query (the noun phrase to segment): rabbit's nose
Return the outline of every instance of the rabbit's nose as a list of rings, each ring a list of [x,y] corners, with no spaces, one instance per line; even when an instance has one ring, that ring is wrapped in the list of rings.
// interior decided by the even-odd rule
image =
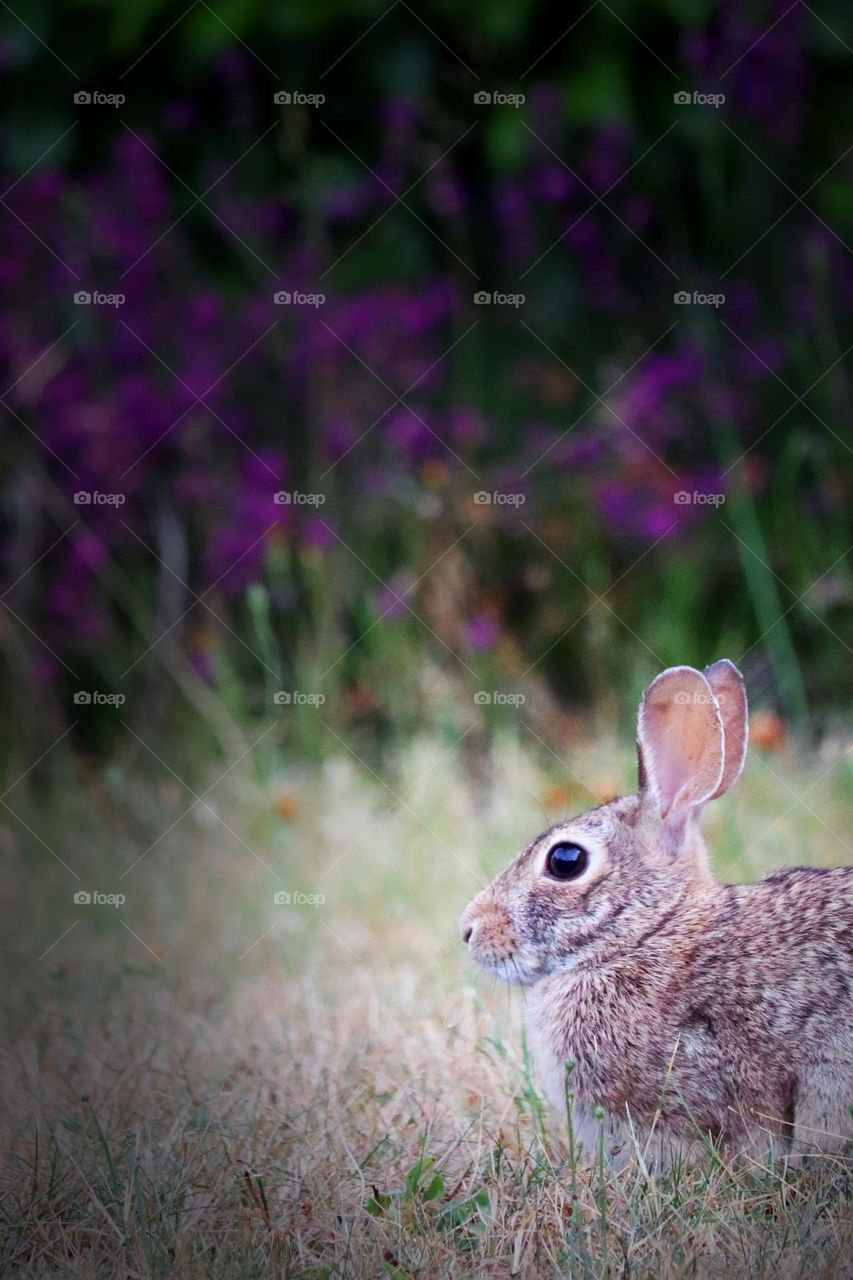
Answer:
[[[468,905],[461,915],[459,922],[459,932],[463,943],[468,944],[473,934],[475,921],[474,916],[474,907],[476,900]]]

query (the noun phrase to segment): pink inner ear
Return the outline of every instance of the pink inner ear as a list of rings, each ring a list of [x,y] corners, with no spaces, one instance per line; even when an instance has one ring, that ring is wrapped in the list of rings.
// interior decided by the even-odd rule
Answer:
[[[661,817],[682,815],[684,810],[709,800],[719,785],[723,774],[723,728],[719,709],[712,689],[701,673],[690,667],[676,667],[663,672],[647,689],[640,706],[638,736],[644,764],[646,788],[651,790],[657,801]]]

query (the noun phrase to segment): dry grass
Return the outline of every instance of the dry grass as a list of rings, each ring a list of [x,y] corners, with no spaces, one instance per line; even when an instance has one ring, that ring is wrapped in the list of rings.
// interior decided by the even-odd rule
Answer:
[[[454,930],[465,899],[546,819],[537,803],[562,781],[555,760],[540,768],[515,742],[505,742],[490,763],[491,782],[476,794],[464,782],[451,740],[419,743],[401,758],[390,791],[344,756],[313,772],[255,780],[236,771],[207,797],[235,834],[196,808],[121,881],[119,876],[190,802],[172,786],[115,775],[97,785],[65,786],[62,803],[17,797],[16,811],[80,878],[79,883],[11,817],[4,834],[6,907],[19,925],[6,932],[3,1078],[2,1273],[33,1277],[459,1277],[842,1277],[851,1275],[850,1174],[837,1163],[802,1173],[725,1165],[712,1151],[703,1165],[657,1181],[636,1167],[621,1174],[573,1166],[560,1119],[545,1112],[526,1064],[517,995],[476,985]],[[736,796],[708,815],[709,837],[736,878],[785,862],[841,863],[851,771],[840,746],[822,760],[754,759]],[[569,762],[600,797],[628,779],[630,757],[592,749]],[[127,894],[123,908],[73,905],[73,890],[83,887]],[[322,906],[273,904],[278,889],[326,894]],[[569,809],[590,803],[581,793],[566,796]]]

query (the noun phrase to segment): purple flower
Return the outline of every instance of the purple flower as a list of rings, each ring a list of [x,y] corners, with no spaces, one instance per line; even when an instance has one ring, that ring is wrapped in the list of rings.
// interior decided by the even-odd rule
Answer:
[[[426,413],[418,410],[417,415],[408,409],[401,407],[389,416],[385,430],[389,440],[412,460],[420,460],[434,452],[437,441],[426,424]]]
[[[496,643],[500,630],[498,619],[491,613],[479,612],[469,619],[465,631],[465,644],[471,650],[477,652],[484,652],[492,649]]]
[[[581,191],[580,185],[564,167],[556,163],[542,165],[532,176],[531,184],[533,190],[538,197],[550,203],[565,203],[575,194]]]
[[[378,616],[385,619],[398,620],[408,612],[406,605],[407,593],[414,580],[414,575],[407,571],[402,571],[395,574],[391,579],[379,592],[376,598],[375,608]]]
[[[195,123],[197,116],[196,106],[190,99],[179,99],[171,102],[164,109],[162,116],[164,126],[170,132],[183,132],[189,128]]]
[[[328,516],[313,515],[306,519],[301,531],[301,541],[304,546],[323,551],[330,549],[337,541],[331,521]]]

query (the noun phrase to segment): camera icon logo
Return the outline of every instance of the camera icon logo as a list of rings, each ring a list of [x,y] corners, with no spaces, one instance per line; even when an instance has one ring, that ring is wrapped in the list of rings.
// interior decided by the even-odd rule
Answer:
[[[92,301],[92,296],[90,292],[81,290],[74,293],[73,301],[77,305],[89,305]]]
[[[75,905],[90,905],[92,902],[92,894],[88,891],[81,890],[75,892],[73,899]]]
[[[92,694],[90,691],[82,690],[77,690],[73,696],[73,701],[75,705],[91,705],[92,701]]]
[[[92,494],[88,491],[76,491],[73,496],[73,501],[75,505],[90,505],[92,501]]]
[[[490,291],[476,291],[473,297],[473,300],[476,305],[486,305],[490,304],[492,300],[492,295]]]
[[[679,105],[688,105],[691,101],[691,96],[689,92],[684,91],[674,92],[673,99],[674,104]]]
[[[681,290],[674,293],[673,298],[675,305],[683,305],[690,304],[691,300],[691,294],[687,291]]]
[[[491,703],[491,694],[487,691],[481,691],[475,692],[473,701],[477,705],[483,705]]]
[[[292,494],[288,491],[277,491],[274,496],[274,503],[277,505],[290,505],[292,501]]]
[[[91,104],[92,100],[92,96],[91,92],[83,90],[74,92],[73,99],[74,103],[80,105]]]
[[[492,96],[491,92],[485,91],[476,91],[473,96],[474,103],[478,105],[490,104],[492,100]]]
[[[479,491],[474,494],[473,502],[478,505],[485,505],[491,503],[491,494],[486,491]]]
[[[279,291],[274,294],[274,303],[277,305],[289,305],[292,301],[292,294],[288,291]]]
[[[275,905],[291,905],[292,899],[292,894],[288,891],[276,891],[273,895],[273,901]]]
[[[290,105],[292,102],[292,93],[287,91],[276,91],[274,94],[274,102],[279,105]]]
[[[273,700],[276,705],[290,705],[292,701],[292,695],[289,691],[279,690],[274,695]]]
[[[674,503],[678,505],[686,505],[691,503],[691,494],[686,491],[677,491],[674,495]]]

